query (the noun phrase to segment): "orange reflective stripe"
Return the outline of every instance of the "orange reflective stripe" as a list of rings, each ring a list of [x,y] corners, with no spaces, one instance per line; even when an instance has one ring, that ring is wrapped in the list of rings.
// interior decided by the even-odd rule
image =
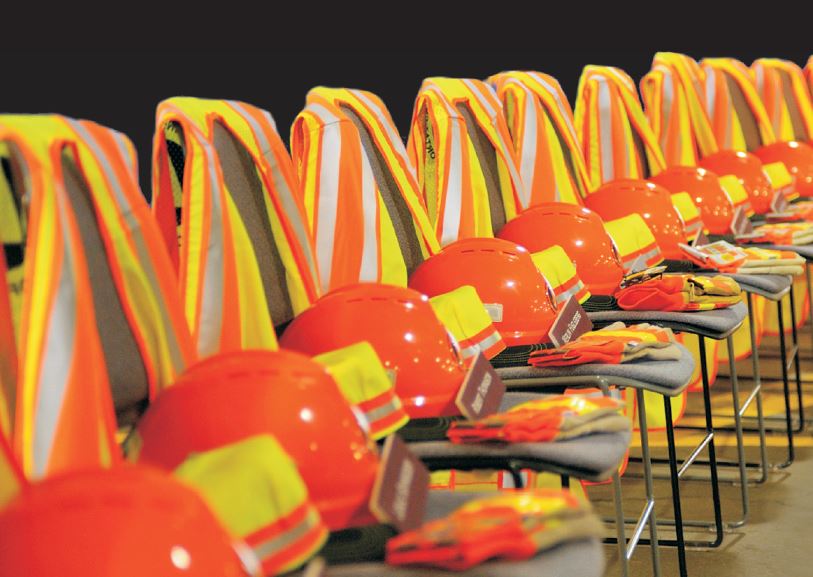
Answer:
[[[752,151],[761,146],[776,142],[776,137],[768,114],[756,89],[750,70],[740,62],[729,58],[703,59],[701,65],[706,76],[705,89],[706,106],[718,144],[725,150],[743,150]],[[749,135],[747,127],[751,122],[756,124],[758,134]],[[739,105],[740,99],[744,100],[745,108]],[[744,128],[743,123],[748,123]]]
[[[525,72],[513,71],[494,75],[488,80],[495,88],[502,103],[509,131],[512,137],[522,180],[530,196],[529,205],[552,201],[580,204],[580,200],[587,194],[588,177],[573,123],[573,112],[556,78],[539,72]]]
[[[762,58],[755,61],[751,66],[756,86],[770,118],[774,131],[779,139],[783,141],[799,140],[807,141],[813,138],[813,106],[804,73],[801,68],[794,63],[786,60]]]
[[[121,458],[114,437],[115,424],[104,358],[96,326],[93,298],[81,239],[64,186],[62,156],[65,143],[60,137],[59,118],[39,117],[30,119],[11,118],[0,120],[0,139],[12,143],[20,155],[26,183],[30,183],[30,207],[20,343],[21,375],[19,383],[14,446],[23,469],[29,477],[38,478],[66,469],[110,465]]]
[[[616,68],[604,66],[586,66],[581,76],[576,100],[575,119],[576,130],[581,139],[587,171],[594,189],[604,183],[619,178],[644,178],[661,172],[666,166],[657,138],[651,129],[639,102],[634,83],[624,72]]]

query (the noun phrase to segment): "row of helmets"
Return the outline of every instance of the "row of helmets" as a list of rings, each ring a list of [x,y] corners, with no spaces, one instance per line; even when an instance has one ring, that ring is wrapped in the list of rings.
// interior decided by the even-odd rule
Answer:
[[[30,555],[41,535],[65,534],[64,527],[89,527],[95,546],[112,554],[95,568],[103,575],[128,560],[134,573],[196,570],[234,575],[261,570],[269,574],[294,567],[324,543],[326,531],[373,523],[368,501],[379,460],[369,434],[378,409],[400,424],[400,402],[410,419],[457,415],[454,400],[474,351],[493,357],[505,346],[542,343],[566,295],[613,295],[629,267],[673,257],[700,221],[712,233],[728,232],[735,202],[718,177],[735,174],[754,210],[767,213],[774,190],[762,164],[780,162],[794,178],[796,195],[807,196],[813,183],[813,149],[772,129],[773,120],[758,112],[768,81],[730,61],[696,63],[681,55],[659,54],[644,84],[645,113],[630,79],[616,68],[587,67],[580,86],[575,116],[555,80],[544,74],[513,72],[495,75],[487,82],[438,78],[425,80],[418,97],[406,148],[381,100],[366,91],[314,88],[292,129],[289,157],[268,112],[241,102],[174,98],[159,105],[154,151],[154,200],[151,215],[138,194],[133,149],[124,136],[97,125],[55,117],[45,119],[1,118],[3,157],[10,161],[3,191],[16,198],[18,221],[2,231],[19,230],[26,258],[8,263],[9,278],[23,271],[22,290],[7,299],[20,346],[13,416],[4,427],[14,443],[2,449],[22,492],[0,515],[0,575],[31,566],[31,575],[58,566],[78,574],[87,533],[77,531],[48,543],[49,555]],[[283,477],[274,511],[252,524],[237,522],[228,528],[246,539],[263,564],[253,568],[195,494],[146,468],[117,466],[105,474],[72,469],[120,463],[106,391],[110,389],[119,423],[138,424],[127,443],[131,459],[172,471],[204,470],[212,463],[241,463],[217,451],[266,434],[274,438],[247,448],[249,456],[277,455],[270,465]],[[361,342],[369,342],[398,393],[371,407],[363,401],[349,402],[336,377],[311,357]],[[222,492],[204,483],[200,488],[220,515],[234,503],[214,506]],[[300,535],[292,547],[273,548],[280,534]],[[770,61],[758,65],[787,75],[787,64]],[[131,542],[117,540],[125,526]],[[89,395],[101,401],[88,410]],[[293,496],[296,477],[303,491]]]

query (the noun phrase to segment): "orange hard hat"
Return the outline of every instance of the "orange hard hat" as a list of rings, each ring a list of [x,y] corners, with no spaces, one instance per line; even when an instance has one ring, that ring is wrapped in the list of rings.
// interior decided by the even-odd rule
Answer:
[[[813,146],[802,142],[791,141],[789,142],[779,142],[763,146],[755,151],[756,156],[764,163],[782,162],[795,179],[794,188],[800,197],[813,197]]]
[[[83,470],[58,475],[28,487],[0,512],[0,577],[52,577],[57,574],[66,577],[136,577],[155,576],[200,577],[214,575],[221,577],[245,577],[256,573],[258,568],[246,546],[234,540],[220,524],[199,495],[167,474],[147,467],[126,465],[105,470]]]
[[[375,523],[368,505],[379,461],[353,411],[324,367],[302,354],[291,351],[252,350],[231,352],[212,356],[188,368],[173,385],[160,394],[146,412],[137,429],[140,446],[137,460],[173,470],[192,453],[210,450],[259,434],[269,434],[275,437],[294,461],[325,524],[333,530]],[[321,329],[330,332],[330,325],[323,325]]]
[[[579,277],[594,295],[611,295],[617,290],[624,275],[623,268],[619,260],[617,251],[598,214],[586,208],[572,204],[556,202],[548,202],[539,204],[523,212],[504,226],[499,233],[499,237],[517,243],[534,252],[544,250],[553,245],[560,245],[574,262]]]
[[[496,238],[466,238],[448,245],[439,253],[420,264],[410,277],[409,286],[432,297],[455,289],[464,285],[473,286],[490,313],[497,329],[508,346],[535,344],[548,340],[548,332],[556,317],[556,309],[552,288],[534,263],[529,252],[525,248],[507,240]]]
[[[672,194],[687,192],[700,210],[703,223],[711,234],[725,234],[729,232],[734,214],[733,204],[720,183],[717,175],[703,168],[682,166],[673,166],[648,179],[666,188]]]
[[[736,177],[748,194],[751,206],[756,214],[763,214],[771,211],[771,203],[773,196],[773,189],[769,180],[763,171],[763,165],[759,158],[752,153],[739,151],[726,150],[714,153],[700,160],[699,166],[711,171],[719,176],[732,175]]]
[[[635,213],[640,214],[652,232],[665,259],[680,259],[685,258],[678,244],[687,242],[683,223],[672,202],[670,192],[657,184],[638,179],[617,179],[603,185],[593,193],[587,196],[584,202],[587,207],[599,214],[604,221],[610,221]]]
[[[455,403],[455,398],[465,377],[465,368],[449,334],[435,314],[426,296],[407,287],[370,283],[363,283],[340,288],[324,296],[290,323],[280,339],[280,346],[315,355],[363,341],[370,342],[386,369],[394,376],[395,389],[408,415],[412,418],[421,418],[460,415]]]

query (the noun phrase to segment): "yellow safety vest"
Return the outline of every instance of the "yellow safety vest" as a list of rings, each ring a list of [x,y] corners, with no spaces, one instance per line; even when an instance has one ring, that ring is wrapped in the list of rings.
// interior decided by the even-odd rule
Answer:
[[[273,325],[287,322],[318,298],[318,273],[298,190],[298,183],[287,153],[268,112],[242,102],[179,97],[166,100],[158,106],[153,159],[154,210],[169,248],[176,255],[185,314],[199,355],[204,356],[228,350],[278,347]]]
[[[499,102],[488,85],[479,80],[434,77],[425,79],[416,99],[407,147],[436,233],[443,246],[462,238],[494,236],[504,224],[530,205],[531,199],[521,179],[510,134]]]
[[[494,87],[501,102],[516,154],[521,178],[530,195],[529,206],[552,201],[579,204],[588,193],[588,178],[573,122],[573,114],[570,105],[557,80],[551,76],[538,72],[511,71],[494,75],[489,78],[489,83]]]

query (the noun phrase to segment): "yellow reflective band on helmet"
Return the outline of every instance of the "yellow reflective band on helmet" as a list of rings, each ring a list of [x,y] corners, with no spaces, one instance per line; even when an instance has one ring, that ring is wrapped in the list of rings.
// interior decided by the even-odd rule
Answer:
[[[293,461],[274,438],[268,435],[259,435],[215,449],[191,455],[173,472],[176,476],[195,487],[202,495],[220,521],[232,532],[246,541],[260,560],[265,575],[276,575],[299,567],[316,553],[326,541],[328,532],[316,509],[308,499],[307,489]]]
[[[592,65],[585,67],[581,76],[577,93],[575,111],[575,126],[583,147],[585,161],[593,190],[605,183],[620,178],[645,178],[663,171],[666,165],[658,140],[652,130],[639,102],[635,85],[629,76],[618,68]]]
[[[472,362],[478,353],[482,353],[486,358],[491,359],[505,348],[505,344],[500,334],[494,326],[491,318],[474,287],[467,285],[463,285],[450,292],[438,295],[430,299],[430,303],[435,313],[439,319],[456,340],[460,348],[460,355],[466,363]]]
[[[406,424],[409,419],[396,393],[392,382],[372,345],[366,341],[315,356],[314,360],[324,365],[336,382],[346,399],[363,413],[367,422],[370,437],[376,440],[381,439],[396,431]]]
[[[296,117],[291,129],[291,156],[301,184],[301,193],[314,245],[323,292],[358,282],[379,282],[404,286],[408,276],[424,259],[438,252],[439,246],[411,165],[402,141],[385,106],[376,95],[362,90],[316,87],[307,94],[305,109]]]
[[[774,190],[781,190],[793,184],[793,178],[791,174],[784,163],[780,162],[764,163],[762,168],[771,185]]]
[[[745,208],[747,216],[752,216],[754,211],[750,204],[748,194],[739,179],[734,175],[719,176],[720,185],[723,189],[735,208],[742,206]]]
[[[660,249],[650,229],[642,217],[637,212],[624,217],[604,223],[604,226],[616,247],[621,262],[626,274],[654,266],[660,263],[663,259]]]
[[[753,62],[751,66],[756,86],[764,103],[776,134],[781,141],[807,141],[813,139],[813,104],[804,73],[800,67],[791,61],[771,58],[762,58]]]
[[[579,303],[584,303],[590,298],[591,294],[579,277],[573,262],[561,246],[554,245],[544,250],[531,254],[534,263],[551,285],[554,293],[557,308],[562,307],[572,297],[576,297]]]
[[[693,239],[704,227],[701,217],[700,211],[691,196],[686,192],[679,192],[671,195],[671,200],[681,219],[685,233],[687,238]]]
[[[521,178],[509,130],[502,112],[501,105],[488,85],[478,80],[434,77],[425,79],[416,100],[408,143],[408,150],[416,171],[438,237],[443,245],[462,238],[492,236],[521,210],[529,206],[530,198]]]
[[[516,154],[521,178],[530,195],[529,206],[551,201],[579,204],[588,193],[588,178],[580,145],[576,136],[571,107],[557,80],[551,76],[538,72],[511,71],[493,75],[487,80],[495,89],[501,101]]]

